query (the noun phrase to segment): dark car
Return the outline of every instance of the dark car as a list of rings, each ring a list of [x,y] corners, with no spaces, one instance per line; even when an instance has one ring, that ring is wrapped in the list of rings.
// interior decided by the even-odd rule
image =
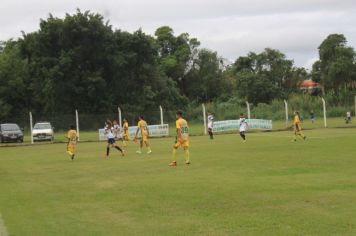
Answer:
[[[13,123],[8,123],[4,124],[0,124],[0,141],[1,143],[13,141],[14,142],[19,142],[17,141],[23,142],[24,137],[23,132],[23,131],[17,124]]]

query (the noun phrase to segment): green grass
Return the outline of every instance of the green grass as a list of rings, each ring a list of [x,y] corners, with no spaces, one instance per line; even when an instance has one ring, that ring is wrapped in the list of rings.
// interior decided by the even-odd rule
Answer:
[[[212,141],[205,136],[191,137],[191,153],[192,165],[188,167],[184,165],[183,151],[178,152],[178,166],[171,169],[167,165],[170,161],[173,138],[157,139],[151,140],[153,153],[149,156],[134,154],[137,144],[130,142],[125,159],[119,156],[117,150],[112,150],[112,158],[108,160],[103,159],[105,142],[80,143],[78,147],[78,157],[72,163],[65,154],[65,144],[60,143],[29,146],[7,147],[0,148],[0,212],[10,235],[214,235],[356,235],[356,186],[355,129],[349,129],[318,129],[307,131],[308,141],[291,142],[291,132],[247,133],[248,142],[243,144],[236,134],[219,135]]]

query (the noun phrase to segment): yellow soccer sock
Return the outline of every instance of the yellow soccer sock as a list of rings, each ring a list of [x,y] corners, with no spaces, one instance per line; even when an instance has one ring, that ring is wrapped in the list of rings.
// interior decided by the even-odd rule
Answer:
[[[176,162],[176,154],[177,150],[175,149],[173,149],[172,156],[173,162]]]
[[[126,147],[126,142],[127,141],[123,140],[123,146]]]
[[[71,151],[67,151],[68,155],[71,157],[73,154]]]
[[[189,150],[185,150],[186,162],[186,163],[190,163],[190,154]]]

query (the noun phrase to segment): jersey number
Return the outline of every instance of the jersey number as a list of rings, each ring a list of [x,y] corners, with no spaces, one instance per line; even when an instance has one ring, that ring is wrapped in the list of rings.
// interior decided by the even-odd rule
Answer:
[[[188,134],[189,132],[189,128],[187,127],[182,127],[181,129],[181,133],[184,134]]]
[[[76,136],[73,135],[71,139],[71,141],[74,145],[76,142]]]

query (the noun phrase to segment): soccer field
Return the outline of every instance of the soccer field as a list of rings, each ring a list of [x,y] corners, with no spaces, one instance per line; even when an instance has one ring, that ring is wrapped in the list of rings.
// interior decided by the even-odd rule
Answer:
[[[79,143],[76,161],[70,161],[65,152],[66,145],[62,143],[0,148],[0,233],[7,231],[9,235],[188,235],[356,235],[356,128],[341,129],[317,129],[304,132],[308,137],[306,141],[292,142],[292,131],[247,134],[247,142],[243,144],[237,134],[219,135],[212,141],[206,136],[191,137],[191,166],[184,166],[184,151],[178,150],[178,167],[168,167],[174,138],[151,139],[152,153],[139,155],[135,153],[138,144],[130,142],[124,159],[116,150],[111,149],[111,160],[104,159],[105,142]]]

